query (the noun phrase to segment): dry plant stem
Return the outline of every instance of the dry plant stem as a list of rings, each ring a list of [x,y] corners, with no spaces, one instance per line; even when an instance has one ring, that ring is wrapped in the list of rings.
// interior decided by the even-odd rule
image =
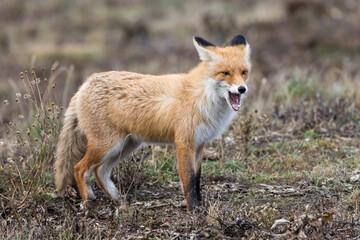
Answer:
[[[253,165],[255,164],[251,164],[246,161],[246,158],[244,162],[243,160],[242,162],[247,168],[251,170],[251,172],[255,172],[255,168],[257,168]],[[242,154],[243,153],[239,153],[238,156],[237,160],[238,159],[240,159],[240,157]]]
[[[0,197],[6,199],[10,201],[11,199],[6,196],[2,194],[0,194]],[[1,213],[0,215],[1,217]]]
[[[42,110],[43,114],[45,112],[44,109],[44,103],[42,99],[42,95],[39,88],[39,83],[38,85],[36,74],[34,69],[33,71],[33,76],[37,90],[38,96],[40,102],[40,106]]]
[[[164,167],[162,166],[166,166],[164,165],[170,161],[169,157],[168,159],[166,159],[162,165],[158,168],[155,169],[158,171],[162,171],[160,170]],[[153,183],[156,183],[160,181],[160,178],[159,178]],[[176,166],[175,164],[174,169]],[[153,155],[152,157],[154,158]],[[155,161],[154,159],[153,161]],[[142,161],[143,163],[143,160]]]
[[[74,69],[74,65],[71,65],[67,71],[67,76],[65,82],[65,86],[63,92],[63,96],[62,100],[63,98],[62,106],[67,106],[68,95],[70,83],[71,76]]]
[[[276,151],[278,155],[280,158],[281,162],[284,162],[284,160],[283,156],[279,150],[276,146],[273,146],[275,151]],[[267,139],[266,138],[266,142],[270,145],[272,145],[270,141]]]
[[[12,87],[13,89],[13,91],[17,91],[18,88],[17,85],[13,79],[9,79],[8,81]],[[19,97],[17,104],[16,103],[17,107],[17,108],[19,112],[18,114],[19,114],[24,111],[24,108],[22,104],[18,104],[21,102]]]
[[[54,135],[56,127],[56,122],[57,112],[55,116],[55,109],[52,108],[53,112],[52,115],[47,113],[44,106],[48,102],[50,102],[49,97],[51,93],[47,92],[47,98],[42,98],[42,95],[40,91],[39,84],[37,83],[35,71],[33,69],[32,73],[37,89],[36,94],[33,88],[28,75],[26,73],[25,76],[27,81],[33,97],[31,101],[36,110],[37,116],[37,120],[43,134],[40,149],[36,152],[38,153],[34,158],[34,164],[27,176],[28,180],[32,176],[27,193],[22,200],[17,206],[17,208],[21,207],[26,201],[29,197],[33,197],[35,193],[33,190],[34,186],[38,185],[40,180],[39,176],[41,176],[49,165],[53,158],[51,153],[52,143],[54,139]],[[36,153],[35,148],[30,147],[30,152]],[[50,129],[50,132],[47,132],[47,129]],[[21,136],[19,141],[22,142]],[[27,88],[26,84],[25,86],[26,90]],[[22,181],[22,187],[24,184]],[[29,141],[31,140],[29,136]],[[22,82],[25,84],[25,81]]]
[[[129,193],[133,186],[135,182],[135,180],[137,177],[135,174],[134,177],[133,176],[132,181],[129,187],[127,192],[125,194],[125,199],[126,197]],[[140,165],[139,163],[137,170],[136,168],[136,173],[139,173],[139,171],[142,167],[144,160],[144,152],[141,158]]]
[[[18,206],[19,207],[25,202],[28,196],[31,191],[35,181],[40,181],[39,177],[38,179],[37,177],[40,172],[40,175],[43,174],[44,171],[50,163],[52,161],[53,157],[50,158],[49,153],[50,155],[49,151],[47,157],[49,159],[46,163],[42,168],[38,168],[32,181],[29,189],[26,195],[22,201]],[[32,199],[35,193],[35,192],[32,192],[31,197]],[[42,162],[38,165],[42,166]]]
[[[151,154],[152,152],[151,156],[152,154],[152,160],[151,158],[152,163],[155,163],[155,154],[153,146],[151,146]],[[156,165],[155,164],[155,166],[156,166]]]
[[[40,222],[38,218],[34,208],[32,210],[33,215],[36,220],[37,224],[40,225]]]
[[[34,105],[36,109],[36,112],[40,112],[39,111],[37,100],[35,96],[36,96],[35,92],[32,86],[31,81],[29,78],[28,74],[26,73],[25,72],[25,77],[29,86],[30,90],[31,90],[31,94],[34,98],[35,99],[30,99],[34,102],[33,106]]]
[[[21,230],[22,228],[22,224],[17,215],[16,209],[15,208],[11,209],[13,210],[13,215],[20,227]]]
[[[28,179],[33,173],[34,171],[40,169],[38,168],[36,166],[32,168],[31,169],[26,178]],[[43,139],[42,146],[44,145],[44,141]],[[36,152],[35,148],[34,151],[35,152]],[[33,179],[32,182],[34,179],[33,177]],[[41,163],[40,164],[41,166]]]
[[[49,80],[45,94],[45,99],[48,99],[50,95],[51,91],[51,90],[53,86],[52,86],[56,78],[63,72],[67,72],[67,68],[65,67],[60,67],[57,69],[52,71],[52,73]],[[56,91],[54,91],[54,96],[56,100],[56,103],[58,103],[56,95]]]
[[[14,184],[16,183],[13,182],[13,179],[11,179],[11,182],[14,188],[14,190],[11,198],[11,202],[14,201],[15,193],[17,192],[16,189],[18,189],[18,186]]]
[[[33,185],[37,178],[39,171],[40,173],[40,168],[38,168],[33,179],[30,184],[29,190],[27,192],[25,196],[18,206],[15,208],[17,208],[21,207],[26,200],[30,193],[32,189]]]
[[[30,135],[27,135],[26,137],[27,139],[27,143],[29,144],[27,144],[29,151],[29,156],[32,156],[35,151],[35,149],[33,145],[31,143],[32,139],[31,139]]]
[[[30,92],[30,91],[25,81],[24,73],[22,71],[20,75],[22,75],[20,77],[23,83],[23,87],[24,86],[27,93]]]
[[[223,163],[225,158],[224,144],[224,140],[222,137],[222,142],[221,140],[219,146],[220,144],[220,155],[221,163]]]
[[[159,172],[165,165],[166,164],[170,161],[170,159],[169,157],[166,161],[165,160],[161,166],[160,165]]]
[[[20,178],[22,190],[22,191],[26,190],[24,188],[24,183],[22,179],[23,178]],[[14,164],[16,168],[19,175],[20,177],[21,175],[20,170],[19,169],[17,165],[18,164]]]

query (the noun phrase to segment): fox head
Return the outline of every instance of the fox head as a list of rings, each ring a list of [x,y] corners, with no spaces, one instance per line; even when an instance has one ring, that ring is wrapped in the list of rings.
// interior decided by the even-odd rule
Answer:
[[[241,96],[247,92],[248,88],[246,84],[251,70],[250,57],[250,46],[243,35],[236,35],[230,43],[230,46],[222,47],[218,47],[202,38],[198,37],[194,37],[193,40],[195,46],[198,52],[200,58],[203,62],[207,62],[208,67],[208,71],[206,74],[209,82],[216,90],[224,98],[234,111],[238,111],[240,108],[240,104]]]

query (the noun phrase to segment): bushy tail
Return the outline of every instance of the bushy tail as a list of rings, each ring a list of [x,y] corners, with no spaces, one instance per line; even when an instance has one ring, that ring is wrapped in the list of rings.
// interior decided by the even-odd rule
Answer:
[[[68,185],[76,186],[76,182],[74,176],[74,165],[82,159],[85,154],[87,141],[85,136],[80,130],[78,124],[78,120],[76,112],[75,107],[70,104],[70,105],[66,112],[64,121],[57,145],[56,156],[54,167],[54,173],[55,185],[57,192],[57,196],[64,196],[65,190]]]

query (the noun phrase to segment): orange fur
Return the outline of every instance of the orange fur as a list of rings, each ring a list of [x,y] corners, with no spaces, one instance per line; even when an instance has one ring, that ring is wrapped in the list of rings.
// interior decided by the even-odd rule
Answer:
[[[174,143],[176,148],[180,178],[189,211],[199,205],[200,195],[200,184],[201,150],[206,141],[212,140],[219,135],[228,124],[236,110],[231,108],[231,104],[240,105],[235,100],[231,100],[230,93],[234,93],[241,98],[241,94],[236,93],[239,86],[245,86],[250,70],[248,43],[225,47],[203,46],[194,40],[195,45],[203,62],[186,74],[172,74],[160,76],[146,75],[136,73],[111,71],[91,75],[74,96],[66,113],[65,122],[58,145],[57,154],[55,181],[58,192],[63,195],[64,189],[70,182],[63,179],[72,174],[68,166],[74,166],[74,174],[81,197],[85,200],[95,198],[86,180],[94,168],[95,176],[102,189],[114,200],[118,200],[119,195],[109,177],[112,168],[118,159],[127,156],[144,142],[155,142]],[[74,155],[68,154],[86,143],[86,153]],[[70,140],[74,143],[70,146],[64,143]],[[66,169],[60,167],[70,161]]]

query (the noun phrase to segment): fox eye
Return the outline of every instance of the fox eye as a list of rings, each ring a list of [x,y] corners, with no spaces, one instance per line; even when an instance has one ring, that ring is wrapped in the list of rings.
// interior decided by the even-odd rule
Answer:
[[[221,73],[226,76],[231,74],[227,71],[225,71]]]
[[[245,75],[249,72],[247,70],[243,70],[242,73],[242,75]]]

